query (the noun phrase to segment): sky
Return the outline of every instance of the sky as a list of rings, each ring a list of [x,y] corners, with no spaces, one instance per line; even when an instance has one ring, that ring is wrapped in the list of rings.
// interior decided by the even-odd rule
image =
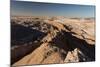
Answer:
[[[72,17],[87,18],[91,17],[95,17],[95,6],[91,5],[82,5],[68,4],[63,4],[51,3],[47,3],[33,2],[18,1],[11,1],[11,15],[14,16],[12,15],[23,16],[59,16]]]

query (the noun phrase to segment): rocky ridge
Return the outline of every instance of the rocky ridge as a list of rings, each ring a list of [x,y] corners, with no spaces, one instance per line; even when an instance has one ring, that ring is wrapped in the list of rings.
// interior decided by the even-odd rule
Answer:
[[[12,35],[11,48],[11,57],[12,63],[11,61],[12,66],[25,65],[40,64],[44,64],[61,63],[77,62],[81,62],[94,61],[95,59],[95,42],[94,25],[95,25],[94,22],[81,22],[80,20],[74,19],[64,19],[62,22],[58,20],[60,19],[55,18],[51,18],[47,19],[41,18],[40,17],[38,18],[32,17],[27,20],[26,19],[22,17],[23,18],[12,19],[11,22],[12,25],[11,25],[14,30],[12,30]],[[23,34],[27,32],[30,32],[28,33],[22,37]],[[16,34],[18,34],[21,36],[17,36],[16,38]],[[24,32],[19,32],[20,30]],[[13,32],[17,31],[18,32],[14,33]],[[17,38],[18,37],[20,38]]]

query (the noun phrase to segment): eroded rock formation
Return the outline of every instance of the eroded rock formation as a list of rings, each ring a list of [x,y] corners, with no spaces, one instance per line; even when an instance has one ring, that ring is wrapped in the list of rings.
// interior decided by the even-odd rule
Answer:
[[[61,63],[78,62],[94,61],[95,59],[95,36],[94,31],[95,33],[94,24],[95,26],[94,22],[81,22],[81,20],[73,19],[65,19],[61,22],[62,21],[57,20],[57,18],[52,20],[52,18],[50,19],[44,18],[38,17],[40,18],[31,17],[31,19],[30,20],[26,20],[25,17],[20,18],[20,17],[16,19],[12,19],[11,23],[12,29],[11,27],[12,31],[11,33],[12,38],[11,43],[11,61],[12,66],[25,65],[40,64],[44,64]]]

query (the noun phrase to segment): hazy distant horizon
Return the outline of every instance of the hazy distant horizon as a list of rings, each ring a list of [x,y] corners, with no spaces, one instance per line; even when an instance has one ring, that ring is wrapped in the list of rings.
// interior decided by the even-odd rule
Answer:
[[[81,5],[67,4],[63,4],[51,3],[47,3],[33,2],[18,1],[11,1],[11,16],[61,16],[73,18],[95,18],[95,6],[91,5]]]

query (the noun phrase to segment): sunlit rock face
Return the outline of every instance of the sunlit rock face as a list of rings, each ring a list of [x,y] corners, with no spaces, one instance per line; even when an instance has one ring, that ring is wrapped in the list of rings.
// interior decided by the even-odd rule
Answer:
[[[12,66],[23,65],[41,64],[45,64],[62,63],[79,62],[95,61],[95,20],[91,19],[70,18],[62,17],[28,17],[24,17],[16,16],[11,18],[11,62]]]

